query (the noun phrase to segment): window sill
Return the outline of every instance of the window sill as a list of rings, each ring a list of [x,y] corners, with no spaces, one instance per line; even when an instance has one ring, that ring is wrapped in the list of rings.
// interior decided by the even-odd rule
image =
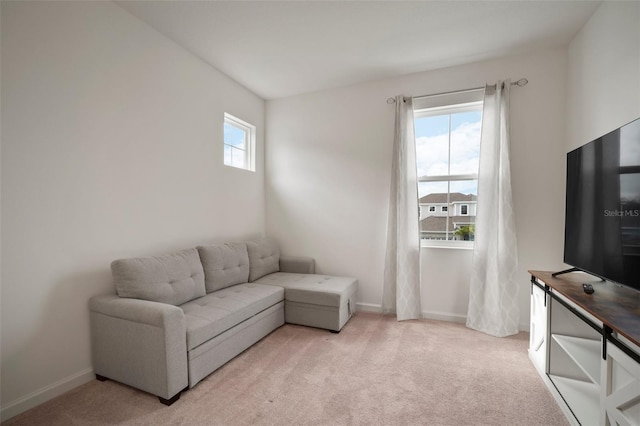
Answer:
[[[231,164],[224,164],[224,166],[237,170],[241,170],[249,172],[255,172],[255,169],[238,166],[235,166]]]
[[[433,240],[429,241],[421,241],[421,248],[451,249],[462,250],[473,250],[474,246],[474,242],[470,241],[444,241]]]

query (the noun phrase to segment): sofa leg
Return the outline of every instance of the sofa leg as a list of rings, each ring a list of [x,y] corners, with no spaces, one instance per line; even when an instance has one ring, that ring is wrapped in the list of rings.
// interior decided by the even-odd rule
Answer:
[[[180,398],[181,394],[181,392],[179,392],[171,398],[169,399],[165,399],[161,397],[158,397],[159,401],[163,404],[167,406],[170,406]]]
[[[108,380],[108,378],[97,374],[95,376],[98,381],[102,381],[103,382]]]
[[[339,334],[341,330],[329,330],[330,332],[335,334]]]

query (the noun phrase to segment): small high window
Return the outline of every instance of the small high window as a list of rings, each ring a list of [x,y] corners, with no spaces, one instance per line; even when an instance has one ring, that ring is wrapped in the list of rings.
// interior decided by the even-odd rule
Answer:
[[[224,116],[224,164],[230,166],[248,170],[255,171],[255,139],[256,127],[229,114],[225,113]]]

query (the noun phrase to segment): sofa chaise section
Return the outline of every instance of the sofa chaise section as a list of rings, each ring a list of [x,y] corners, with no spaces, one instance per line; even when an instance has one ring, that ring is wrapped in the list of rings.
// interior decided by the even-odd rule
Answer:
[[[253,283],[283,287],[285,291],[285,322],[290,323],[326,329],[338,333],[354,313],[356,304],[358,280],[351,277],[344,277],[315,274],[315,264],[312,258],[300,257],[284,257],[280,255],[277,245],[267,240],[248,242],[247,247],[250,264],[250,279]]]
[[[283,272],[277,272],[258,279],[255,283],[283,287],[285,291],[285,322],[295,324],[327,329],[333,332],[339,332],[354,313],[356,304],[358,280],[354,278],[312,274],[303,274]]]

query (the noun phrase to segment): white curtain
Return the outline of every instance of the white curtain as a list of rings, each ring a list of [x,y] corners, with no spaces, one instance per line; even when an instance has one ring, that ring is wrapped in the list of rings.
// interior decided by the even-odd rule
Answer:
[[[512,200],[509,152],[509,106],[510,80],[496,82],[496,86],[487,86],[485,90],[480,155],[476,228],[468,313],[466,323],[468,327],[496,336],[502,337],[518,333],[519,318],[517,270],[517,252],[514,213]]]
[[[418,206],[417,172],[412,99],[398,96],[395,99],[396,110],[391,183],[388,219],[387,246],[385,265],[382,309],[386,313],[396,313],[398,321],[421,318],[420,273],[420,247]]]

